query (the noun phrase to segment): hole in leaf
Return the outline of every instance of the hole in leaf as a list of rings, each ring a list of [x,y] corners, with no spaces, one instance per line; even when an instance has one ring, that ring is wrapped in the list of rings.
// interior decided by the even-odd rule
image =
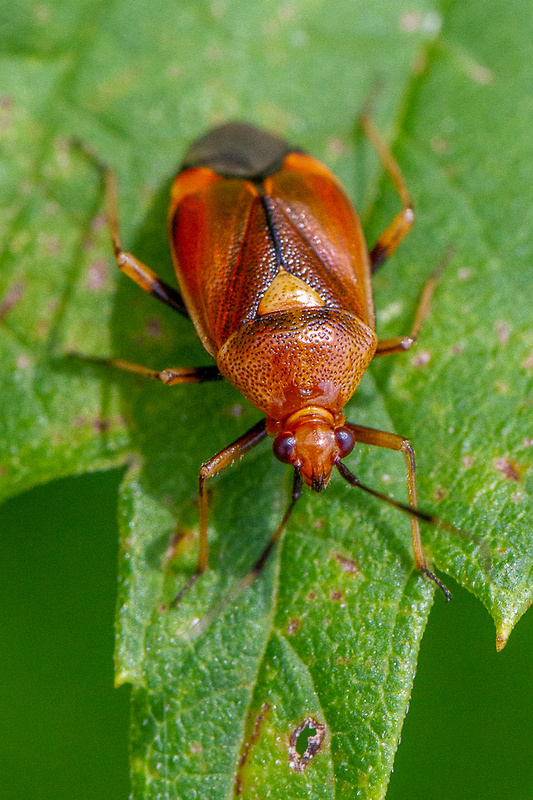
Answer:
[[[308,717],[293,731],[290,737],[289,748],[289,767],[295,771],[303,771],[314,756],[318,753],[322,746],[326,731],[326,727],[311,717]]]
[[[296,745],[296,751],[301,758],[308,747],[309,740],[311,737],[315,737],[317,732],[315,728],[309,726],[303,730],[297,738]]]

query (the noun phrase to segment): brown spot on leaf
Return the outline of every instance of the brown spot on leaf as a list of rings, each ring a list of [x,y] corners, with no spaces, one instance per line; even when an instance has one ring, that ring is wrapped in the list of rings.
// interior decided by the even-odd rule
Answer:
[[[155,338],[160,338],[162,334],[162,328],[161,323],[159,319],[155,317],[150,317],[146,319],[145,327],[146,333],[148,337]]]
[[[0,320],[2,320],[8,315],[15,305],[19,302],[23,295],[26,286],[21,282],[16,282],[10,288],[4,298],[0,303]]]
[[[503,395],[504,394],[508,394],[510,389],[509,385],[507,383],[500,381],[496,381],[494,385],[495,390],[497,394]]]
[[[301,626],[301,620],[294,618],[289,621],[287,628],[287,632],[289,635],[293,635],[298,632]]]
[[[13,101],[11,97],[6,95],[0,96],[0,132],[9,131],[12,124],[12,115]]]
[[[59,239],[55,237],[46,237],[44,241],[44,245],[46,248],[49,254],[53,255],[57,255],[61,252],[61,247]]]
[[[356,562],[352,559],[348,558],[344,556],[340,553],[333,551],[331,555],[341,566],[344,572],[352,574],[358,574],[360,570]]]
[[[428,351],[419,350],[412,360],[413,366],[417,367],[421,367],[425,366],[430,362],[431,358],[431,353]]]
[[[494,467],[508,479],[518,482],[520,480],[525,468],[520,465],[516,461],[505,458],[498,458],[494,460]]]
[[[88,270],[86,282],[87,288],[92,291],[99,291],[104,287],[108,273],[108,265],[106,259],[98,259],[91,264]]]
[[[93,427],[96,433],[104,433],[110,430],[110,421],[102,418],[97,418],[93,420]]]
[[[343,598],[343,593],[337,590],[335,590],[330,593],[330,599],[336,601],[341,601]]]
[[[493,80],[493,72],[488,68],[476,62],[472,59],[469,58],[463,62],[467,76],[477,83],[483,85],[489,85]]]
[[[244,743],[235,779],[234,790],[234,796],[238,797],[242,796],[243,788],[243,771],[249,757],[251,748],[259,738],[262,725],[266,716],[270,709],[270,705],[264,702],[260,711],[256,718],[250,735],[247,741]]]
[[[91,223],[91,227],[94,231],[102,228],[107,227],[107,219],[105,214],[101,213],[101,214],[96,215],[93,219]]]
[[[527,369],[533,370],[533,350],[532,350],[528,357],[523,361],[522,366]]]
[[[327,142],[327,148],[328,154],[331,159],[335,159],[344,154],[346,149],[344,142],[339,138],[336,137],[331,139]]]
[[[401,31],[412,33],[418,31],[422,24],[422,14],[417,11],[409,11],[401,14],[399,25]]]
[[[289,755],[289,765],[291,769],[298,772],[302,772],[316,754],[320,751],[326,732],[326,727],[311,717],[307,717],[291,734],[290,738],[288,751]]]
[[[444,137],[436,136],[431,139],[430,144],[434,152],[438,154],[442,154],[446,152],[448,148],[448,142]]]
[[[498,321],[495,326],[496,334],[499,342],[503,347],[508,343],[510,335],[510,330],[509,326],[506,322],[502,321]]]

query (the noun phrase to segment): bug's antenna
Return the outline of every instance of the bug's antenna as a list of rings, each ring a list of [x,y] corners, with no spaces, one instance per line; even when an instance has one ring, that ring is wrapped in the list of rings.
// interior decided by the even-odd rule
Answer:
[[[432,526],[444,529],[454,533],[461,533],[456,527],[436,515],[430,514],[406,503],[403,503],[363,484],[339,459],[335,464],[341,476],[351,485],[364,491],[372,496],[385,502],[395,508]],[[438,586],[444,594],[448,602],[451,598],[451,593],[435,574],[423,566],[420,571],[424,574]]]

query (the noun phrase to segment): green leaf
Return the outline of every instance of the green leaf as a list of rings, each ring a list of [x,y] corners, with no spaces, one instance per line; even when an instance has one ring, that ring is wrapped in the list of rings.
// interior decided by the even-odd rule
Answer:
[[[118,172],[124,244],[168,281],[172,281],[165,230],[169,182],[188,143],[210,125],[235,117],[274,128],[332,165],[362,210],[371,242],[398,211],[398,199],[367,144],[353,134],[355,117],[379,82],[374,114],[378,127],[393,144],[414,199],[417,217],[413,231],[374,281],[380,336],[408,333],[421,285],[451,244],[456,250],[437,291],[416,351],[373,364],[346,412],[351,421],[406,434],[418,449],[420,502],[460,528],[461,534],[426,529],[423,540],[436,565],[479,596],[496,621],[500,648],[531,599],[531,403],[533,335],[531,325],[532,181],[530,18],[523,3],[383,5],[344,1],[252,4],[231,0],[211,3],[120,0],[111,6],[29,1],[10,6],[0,29],[2,39],[0,116],[2,233],[1,295],[0,490],[3,498],[56,477],[129,462],[121,499],[122,548],[118,613],[117,682],[133,682],[132,767],[134,797],[383,797],[409,697],[420,643],[434,588],[413,570],[409,521],[334,479],[324,496],[304,495],[267,569],[250,589],[234,597],[231,590],[261,552],[285,509],[289,493],[286,472],[264,445],[212,483],[210,572],[190,590],[177,610],[167,606],[195,566],[198,522],[196,487],[199,465],[253,424],[259,415],[231,386],[215,384],[171,389],[66,357],[68,350],[99,356],[111,353],[153,367],[209,363],[190,325],[115,274],[102,212],[102,187],[96,167],[72,143],[73,137],[86,142]],[[406,477],[397,454],[362,449],[347,462],[367,484],[404,500]],[[290,768],[290,738],[309,718],[326,728],[321,748],[302,772]],[[170,549],[175,526],[182,536],[178,554]]]

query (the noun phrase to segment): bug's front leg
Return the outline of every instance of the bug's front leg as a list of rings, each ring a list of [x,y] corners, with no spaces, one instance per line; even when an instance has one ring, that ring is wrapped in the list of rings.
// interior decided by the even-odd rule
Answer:
[[[198,480],[200,519],[199,549],[197,567],[195,572],[175,598],[172,604],[175,608],[184,595],[206,569],[208,565],[208,508],[207,481],[216,475],[224,468],[230,465],[262,441],[266,435],[266,420],[262,419],[243,435],[210,459],[201,466]]]
[[[408,440],[401,436],[396,434],[345,422],[346,427],[353,433],[356,441],[360,443],[387,449],[403,453],[405,457],[408,485],[408,492],[409,504],[414,510],[418,510],[418,503],[416,483],[416,470],[414,449]],[[411,525],[415,563],[418,570],[424,574],[442,590],[448,601],[450,598],[450,592],[435,574],[428,568],[422,546],[420,532],[419,518],[411,512]],[[443,524],[439,519],[431,518],[425,520],[435,524]]]

